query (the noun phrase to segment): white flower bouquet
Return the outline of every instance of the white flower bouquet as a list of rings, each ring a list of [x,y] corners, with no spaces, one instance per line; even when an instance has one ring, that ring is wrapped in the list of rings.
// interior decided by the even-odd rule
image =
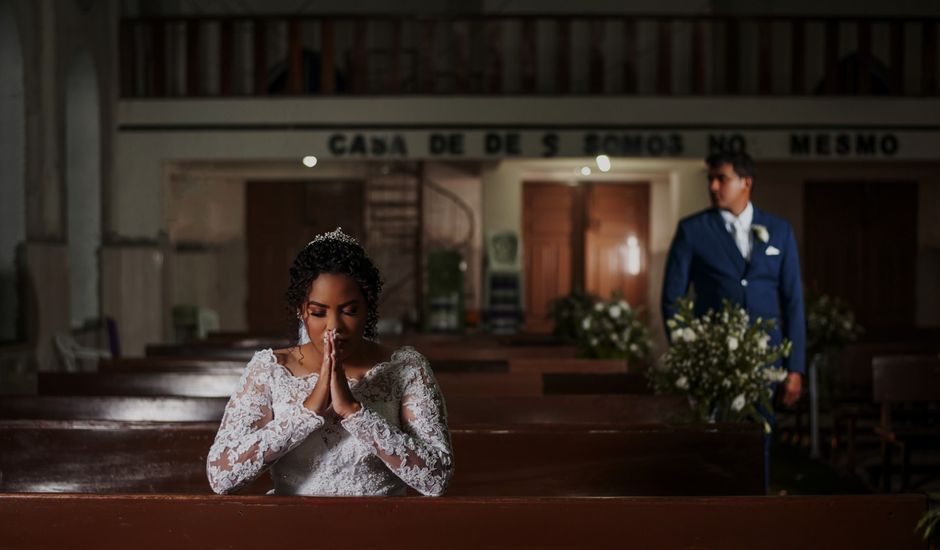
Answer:
[[[785,340],[779,345],[771,346],[768,331],[774,327],[774,320],[758,319],[752,323],[742,307],[727,301],[720,312],[709,311],[701,317],[695,317],[692,300],[684,299],[679,301],[677,314],[666,322],[670,332],[671,347],[658,365],[648,372],[654,390],[660,394],[677,393],[686,395],[696,417],[702,421],[740,421],[748,419],[763,423],[766,431],[771,429],[758,410],[759,405],[772,414],[772,393],[771,384],[783,381],[787,375],[786,369],[773,365],[781,358],[789,355],[791,343]]]
[[[648,327],[642,319],[642,310],[633,308],[616,293],[608,301],[598,301],[590,308],[584,311],[577,329],[578,357],[602,359],[625,359],[629,362],[646,360],[650,353],[651,341]]]

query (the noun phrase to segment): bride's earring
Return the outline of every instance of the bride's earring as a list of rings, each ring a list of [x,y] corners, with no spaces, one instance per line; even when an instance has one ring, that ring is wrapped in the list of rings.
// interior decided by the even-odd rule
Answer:
[[[309,343],[310,341],[309,335],[303,318],[299,313],[298,316],[299,323],[298,332],[298,337],[299,345],[303,345]]]

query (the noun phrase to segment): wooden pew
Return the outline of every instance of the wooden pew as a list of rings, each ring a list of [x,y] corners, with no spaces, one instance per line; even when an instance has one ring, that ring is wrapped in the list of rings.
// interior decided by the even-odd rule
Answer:
[[[380,341],[385,345],[396,348],[405,345],[414,347],[430,358],[452,359],[456,358],[469,359],[499,359],[506,360],[514,358],[574,358],[576,350],[573,346],[558,345],[557,343],[540,339],[524,341],[508,339],[501,336],[485,334],[441,334],[413,333],[396,336],[385,336]]]
[[[207,344],[191,343],[189,344],[148,344],[145,349],[145,356],[149,358],[164,357],[170,357],[190,359],[220,359],[247,363],[257,350],[270,348],[275,349],[280,348],[263,342],[260,346],[243,348],[218,344]]]
[[[897,448],[902,455],[900,491],[910,490],[911,454],[914,449],[940,449],[940,411],[937,407],[940,403],[940,359],[935,355],[915,356],[893,356],[875,357],[873,361],[873,401],[881,406],[881,419],[875,430],[880,439],[882,460],[881,473],[882,489],[887,492],[891,490],[892,468],[892,449]]]
[[[218,373],[223,374],[240,373],[245,369],[247,362],[241,361],[218,359],[193,359],[170,357],[136,357],[105,360],[99,361],[97,371],[103,373],[133,373],[172,372],[195,373]]]
[[[227,397],[236,390],[241,374],[237,372],[212,373],[196,372],[163,372],[59,373],[46,372],[38,374],[38,393],[44,395],[88,395]],[[544,394],[651,394],[645,375],[636,373],[550,373],[540,374],[536,372],[508,373],[457,373],[443,372],[435,375],[445,397],[462,395],[485,396],[536,396]]]
[[[678,424],[691,422],[688,401],[678,396],[625,395],[563,395],[491,397],[482,398],[475,396],[449,396],[446,401],[449,424],[455,427],[521,425],[584,425],[588,426],[650,424]]]
[[[455,430],[452,435],[457,466],[455,477],[447,492],[454,496],[579,496],[763,494],[763,446],[761,429],[757,425],[685,426],[599,426],[595,429],[587,429],[583,426],[556,425],[521,429],[479,430]]]
[[[385,342],[392,348],[409,345],[420,351],[432,362],[493,363],[502,363],[518,358],[544,359],[575,358],[576,348],[569,346],[515,346],[503,345],[494,340],[469,337],[461,337],[444,342],[431,340],[424,342],[419,339],[410,338]],[[153,344],[146,346],[146,357],[170,357],[208,359],[249,360],[254,352],[260,349],[288,347],[290,342],[285,341],[245,340],[238,346],[208,341],[195,342],[184,344]]]
[[[99,361],[98,372],[189,372],[214,373],[241,373],[247,365],[247,360],[216,359],[208,358],[160,357],[145,357],[141,358],[125,358]],[[457,360],[445,361],[432,362],[431,368],[436,372],[474,372],[497,373],[509,372],[509,363],[505,361],[463,361]]]
[[[230,397],[236,390],[241,374],[237,373],[164,372],[154,373],[76,373],[44,372],[38,374],[38,394],[43,395],[129,396],[170,396],[193,397]]]
[[[414,347],[424,355],[432,362],[439,361],[459,360],[464,361],[506,361],[525,358],[532,359],[544,359],[575,358],[575,348],[562,346],[514,346],[476,347],[471,344],[457,344],[455,345]]]
[[[235,343],[237,345],[245,341],[252,340],[259,341],[263,340],[267,341],[288,340],[288,334],[284,331],[256,331],[252,332],[246,331],[213,331],[208,333],[205,339],[200,341],[226,345]]]
[[[397,335],[392,334],[380,335],[379,340],[388,345],[443,346],[469,344],[477,347],[518,346],[561,347],[560,343],[553,339],[550,334],[514,335],[510,336],[481,333],[455,333],[447,332],[435,333],[411,332]],[[192,342],[198,344],[234,345],[239,346],[246,342],[272,342],[289,340],[288,336],[293,336],[284,331],[266,332],[232,331],[217,331],[209,333],[205,339]]]
[[[652,394],[652,389],[645,374],[620,372],[614,373],[577,373],[549,372],[542,375],[543,385],[543,393],[548,394]]]
[[[620,395],[489,396],[485,398],[458,395],[447,398],[448,423],[454,428],[532,425],[590,425],[675,424],[689,421],[688,403],[677,396]],[[143,422],[220,422],[227,398],[176,397],[80,396],[8,396],[0,400],[0,420],[105,420]]]
[[[478,373],[440,373],[435,375],[445,400],[456,396],[485,397],[508,396],[540,396],[543,392],[542,376],[537,373],[512,373],[500,374]]]
[[[562,358],[513,358],[508,361],[508,372],[570,373],[624,373],[629,371],[625,360],[605,360]]]
[[[457,469],[447,494],[472,496],[677,495],[756,494],[763,492],[762,433],[756,425],[662,426],[607,426],[590,429],[580,426],[532,426],[491,429],[455,429],[451,431]],[[129,423],[105,421],[21,421],[0,421],[0,492],[203,493],[210,491],[204,474],[206,455],[216,432],[216,423]],[[263,476],[249,490],[262,492],[269,486]]]
[[[432,369],[436,372],[486,372],[539,373],[627,373],[628,369],[626,362],[621,360],[602,360],[559,358],[515,358],[507,360],[439,360],[431,362]],[[98,372],[200,372],[211,373],[242,372],[247,362],[234,360],[167,357],[140,357],[103,360],[98,363]]]
[[[5,396],[0,399],[0,420],[102,420],[132,422],[220,422],[228,398],[222,397],[136,396],[42,396]]]
[[[102,550],[151,549],[201,550],[207,548],[254,549],[271,547],[274,532],[278,548],[345,548],[475,549],[488,548],[621,549],[627,547],[650,549],[709,549],[730,548],[776,550],[800,548],[871,548],[899,550],[924,550],[926,545],[912,527],[928,507],[924,495],[904,495],[666,498],[379,498],[122,495],[0,495],[0,525],[4,525],[3,546],[25,550],[78,547]]]

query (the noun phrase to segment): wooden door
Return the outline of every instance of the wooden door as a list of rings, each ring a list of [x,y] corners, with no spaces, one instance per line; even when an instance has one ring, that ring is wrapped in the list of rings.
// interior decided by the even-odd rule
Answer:
[[[249,330],[258,333],[290,333],[293,322],[286,306],[285,293],[289,283],[289,269],[299,251],[316,235],[341,226],[345,232],[361,240],[364,236],[364,183],[359,181],[276,182],[253,181],[246,184],[246,237],[248,252],[248,283],[247,316]]]
[[[868,329],[911,327],[915,321],[917,230],[917,183],[879,181],[875,182],[807,182],[804,194],[804,235],[805,251],[804,272],[807,289],[840,297],[853,309],[859,322]]]
[[[573,214],[575,202],[575,189],[568,185],[553,183],[525,182],[523,188],[523,262],[525,289],[526,330],[534,332],[551,331],[552,325],[548,317],[548,306],[552,299],[568,294],[572,287],[572,241],[574,233]]]
[[[594,183],[587,188],[584,262],[585,288],[587,292],[606,299],[615,291],[620,291],[631,306],[647,306],[649,233],[649,207],[650,195],[648,183],[626,184],[602,184]]]

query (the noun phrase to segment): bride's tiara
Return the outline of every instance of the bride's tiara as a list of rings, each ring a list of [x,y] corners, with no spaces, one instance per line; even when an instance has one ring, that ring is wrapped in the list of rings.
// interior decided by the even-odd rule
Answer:
[[[309,242],[307,246],[317,243],[331,240],[354,246],[361,246],[357,240],[349,235],[343,232],[341,227],[337,227],[336,229],[330,232],[320,234],[314,237],[314,239]]]

